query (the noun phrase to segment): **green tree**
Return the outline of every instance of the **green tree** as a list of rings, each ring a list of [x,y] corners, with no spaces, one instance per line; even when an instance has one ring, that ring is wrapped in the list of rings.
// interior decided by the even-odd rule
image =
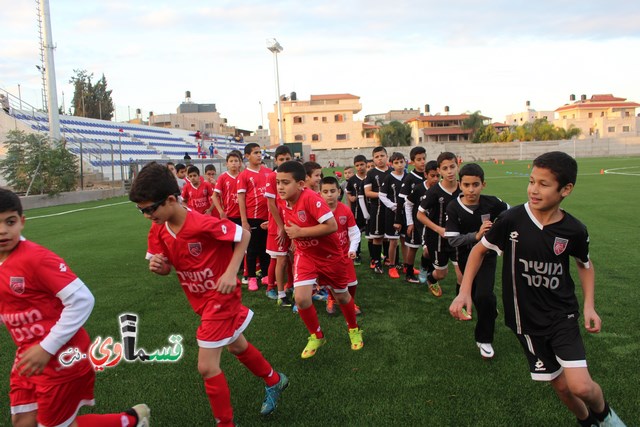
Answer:
[[[411,127],[407,124],[397,121],[393,121],[380,127],[378,131],[378,135],[381,145],[386,147],[403,146],[411,146]]]
[[[472,133],[470,135],[470,139],[474,142],[480,142],[475,137],[478,132],[483,130],[485,126],[484,120],[487,119],[479,113],[482,113],[478,110],[471,114],[467,118],[463,120],[462,125],[462,129],[468,130],[472,130]]]
[[[105,120],[109,120],[113,117],[114,107],[113,101],[111,96],[112,90],[107,90],[107,82],[104,74],[95,84],[92,82],[93,74],[88,74],[86,70],[74,70],[75,75],[69,81],[74,87],[74,95],[72,100],[72,104],[75,116],[95,118]]]
[[[17,192],[25,192],[29,190],[30,194],[48,194],[53,195],[61,192],[74,190],[76,186],[76,177],[78,173],[78,169],[75,156],[67,150],[62,142],[57,142],[51,145],[46,134],[27,134],[22,131],[9,131],[6,138],[7,154],[5,159],[0,162],[0,170],[9,185]]]

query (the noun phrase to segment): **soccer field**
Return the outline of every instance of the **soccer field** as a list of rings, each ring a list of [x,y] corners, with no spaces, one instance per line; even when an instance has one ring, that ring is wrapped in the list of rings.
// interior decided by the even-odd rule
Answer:
[[[309,360],[299,358],[308,334],[300,318],[266,298],[263,292],[243,292],[243,302],[256,313],[245,335],[277,369],[289,375],[290,384],[273,416],[261,419],[259,412],[264,390],[262,381],[256,378],[230,354],[223,355],[222,366],[229,383],[236,422],[243,426],[268,425],[305,426],[369,425],[454,426],[575,426],[575,418],[564,408],[548,384],[531,381],[525,357],[513,333],[504,326],[500,296],[493,360],[481,360],[473,338],[473,322],[458,322],[450,317],[447,309],[454,295],[455,275],[452,271],[442,283],[444,295],[438,300],[423,287],[371,273],[364,255],[363,266],[357,267],[359,283],[356,299],[364,313],[359,319],[366,345],[360,352],[351,351],[343,317],[326,315],[323,303],[315,303],[328,342]],[[93,340],[96,336],[120,338],[119,314],[135,313],[139,316],[137,346],[150,351],[168,346],[169,335],[183,335],[184,356],[176,362],[124,362],[96,374],[96,407],[82,412],[115,412],[144,401],[151,407],[153,426],[196,426],[215,425],[196,365],[197,349],[194,335],[199,321],[189,306],[174,273],[163,278],[149,272],[144,258],[149,223],[124,197],[118,199],[27,211],[24,236],[59,253],[92,291],[97,301],[86,328]],[[596,271],[596,309],[604,322],[601,334],[583,333],[591,375],[604,389],[606,399],[628,425],[640,425],[640,380],[639,281],[638,271],[640,226],[637,217],[640,206],[640,158],[580,159],[577,186],[562,207],[585,223],[589,230],[591,255]],[[529,161],[508,161],[503,164],[483,163],[487,185],[484,194],[496,195],[512,205],[525,202]],[[6,331],[0,334],[0,425],[9,425],[8,379],[15,348]],[[500,295],[499,272],[495,292]]]

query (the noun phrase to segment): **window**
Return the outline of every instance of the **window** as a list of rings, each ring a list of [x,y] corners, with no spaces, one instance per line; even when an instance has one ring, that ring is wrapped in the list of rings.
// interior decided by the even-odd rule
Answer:
[[[297,141],[303,141],[305,140],[304,135],[298,134],[299,135],[295,135],[294,140]]]
[[[623,132],[630,132],[630,126],[623,126],[622,129]]]
[[[567,116],[565,115],[562,116],[563,119],[567,119]]]
[[[301,116],[294,116],[293,119],[293,123],[296,124],[302,124],[303,122],[303,117]]]
[[[630,112],[629,111],[625,111],[625,117],[629,117],[630,116]]]
[[[615,131],[615,126],[609,126],[607,129],[608,132],[610,133],[614,133]]]
[[[320,135],[318,134],[313,134],[312,137],[312,141],[316,142],[319,141],[320,141]]]
[[[336,140],[339,141],[346,141],[348,139],[348,135],[346,134],[337,134],[336,136]]]
[[[334,117],[334,121],[337,122],[343,122],[344,120],[344,116],[340,114],[336,114]]]
[[[588,118],[592,118],[593,117],[593,113],[591,112],[588,113]]]
[[[600,117],[604,117],[605,116],[605,112],[603,110],[600,114]]]
[[[322,117],[322,122],[327,122],[327,118],[326,117]]]
[[[318,121],[318,117],[316,115],[314,118],[313,116],[313,121]]]

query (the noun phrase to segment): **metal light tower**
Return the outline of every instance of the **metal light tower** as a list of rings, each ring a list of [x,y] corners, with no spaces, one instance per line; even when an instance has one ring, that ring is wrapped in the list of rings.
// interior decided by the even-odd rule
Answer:
[[[47,86],[48,110],[50,134],[50,138],[57,141],[61,138],[57,96],[57,90],[55,76],[54,53],[54,44],[52,40],[51,22],[50,15],[49,4],[48,0],[40,0],[39,6],[40,18],[43,25],[43,36],[42,47],[44,51],[46,80]]]
[[[267,39],[267,49],[274,54],[275,79],[276,81],[276,93],[277,97],[278,115],[279,145],[283,145],[284,143],[282,113],[280,91],[279,75],[278,62],[278,53],[282,52],[283,48],[275,38],[273,39]]]

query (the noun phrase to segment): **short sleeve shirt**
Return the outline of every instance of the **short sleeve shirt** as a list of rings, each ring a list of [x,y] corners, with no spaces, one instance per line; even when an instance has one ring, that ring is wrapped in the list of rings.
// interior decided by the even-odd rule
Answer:
[[[268,210],[266,200],[264,196],[266,188],[267,178],[272,172],[269,168],[262,166],[258,171],[246,168],[239,174],[237,182],[237,192],[246,194],[245,198],[247,218],[252,219],[258,219],[267,220],[268,216]]]
[[[389,173],[390,169],[383,171],[375,167],[368,172],[364,182],[364,187],[370,187],[370,191],[375,192],[380,192],[383,183]],[[379,198],[371,198],[370,202],[372,206],[377,206],[379,202]]]
[[[182,199],[186,202],[188,207],[200,213],[203,213],[212,206],[211,196],[212,196],[214,190],[211,184],[207,181],[201,180],[200,184],[196,189],[190,181],[185,184],[182,191]]]
[[[237,195],[237,177],[233,177],[227,171],[219,176],[217,182],[216,180],[215,192],[219,194],[225,213],[228,218],[240,218]]]

